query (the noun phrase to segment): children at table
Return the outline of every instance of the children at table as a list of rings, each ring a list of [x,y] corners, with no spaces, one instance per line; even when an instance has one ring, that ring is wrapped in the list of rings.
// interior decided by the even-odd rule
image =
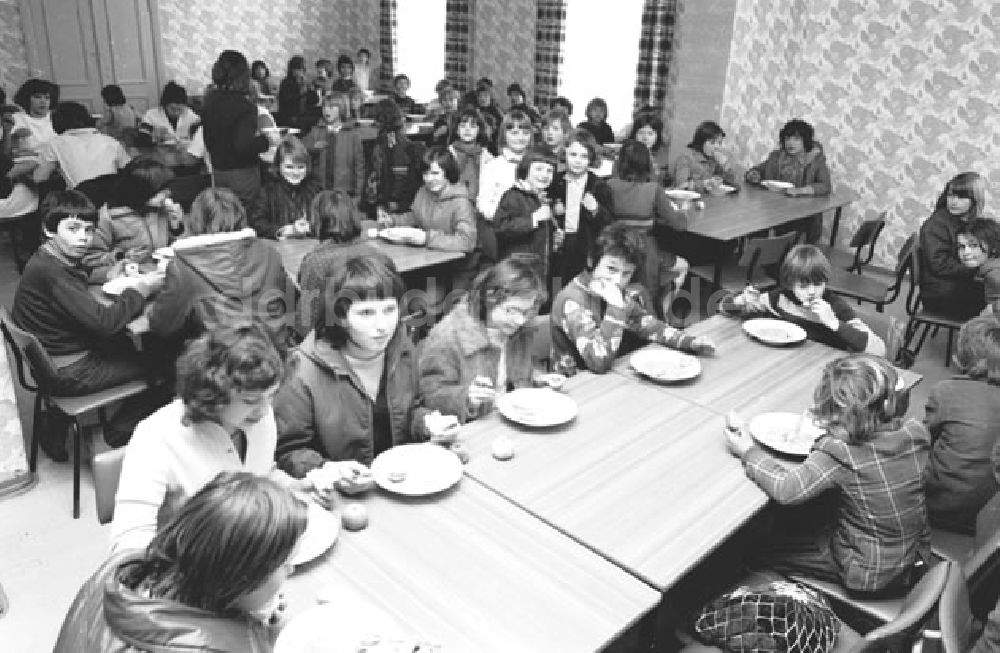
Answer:
[[[770,153],[766,160],[747,171],[745,178],[748,183],[759,184],[765,180],[775,180],[790,183],[794,186],[786,189],[785,194],[791,197],[829,195],[832,189],[830,172],[820,143],[814,140],[814,128],[808,123],[797,118],[786,122],[779,132],[779,147]],[[814,243],[818,241],[822,231],[822,214],[817,214],[788,223],[780,232],[795,231],[804,233],[808,243]]]
[[[739,188],[735,169],[722,148],[726,133],[718,124],[712,121],[706,121],[699,124],[690,143],[674,162],[672,171],[673,185],[678,188],[701,192],[710,191],[712,185],[717,187],[720,183]]]
[[[979,313],[984,307],[983,290],[981,285],[975,282],[976,269],[967,266],[959,259],[957,235],[963,225],[974,219],[983,218],[985,213],[986,181],[976,172],[966,172],[957,175],[948,182],[936,202],[934,211],[921,226],[919,234],[919,253],[921,264],[920,295],[923,306],[927,309],[961,321]]]
[[[470,198],[478,198],[482,172],[494,157],[489,151],[487,145],[488,138],[486,126],[480,113],[474,107],[466,107],[455,115],[451,139],[448,147],[455,159],[459,169],[459,181],[466,186]]]
[[[303,140],[304,145],[313,156],[313,167],[324,189],[344,191],[354,198],[360,198],[364,188],[364,153],[361,132],[351,115],[349,103],[349,96],[345,93],[332,93],[324,99],[323,110],[323,118],[306,136]]]
[[[654,342],[677,349],[699,353],[714,352],[714,344],[709,338],[689,336],[657,319],[651,307],[647,289],[632,283],[636,271],[642,269],[647,249],[644,234],[621,223],[614,223],[603,229],[595,242],[591,264],[559,292],[553,303],[551,316],[552,352],[553,371],[570,376],[582,368],[602,374],[610,370],[628,334],[640,340]]]
[[[105,134],[98,132],[94,125],[94,119],[82,104],[75,102],[60,102],[51,116],[56,136],[42,146],[39,153],[39,164],[33,172],[34,182],[39,183],[46,181],[57,170],[68,188],[73,189],[81,182],[106,174],[114,174],[127,165],[130,159],[121,142]]]
[[[958,375],[934,384],[928,398],[925,421],[931,436],[931,450],[924,473],[924,483],[929,521],[932,526],[970,534],[974,534],[977,513],[997,491],[999,486],[993,475],[991,456],[1000,433],[1000,377],[991,368],[1000,364],[1000,323],[993,315],[973,318],[960,329],[954,360],[958,369]]]
[[[314,197],[321,189],[321,183],[312,174],[312,160],[304,145],[297,137],[290,135],[283,138],[277,149],[274,160],[274,177],[263,184],[249,212],[250,224],[260,237],[276,239],[308,236],[311,225],[309,221],[309,207]]]
[[[531,386],[535,370],[531,346],[534,335],[532,319],[545,298],[544,282],[529,262],[513,259],[506,259],[482,272],[474,282],[467,298],[462,300],[433,328],[422,345],[419,362],[421,405],[448,415],[457,415],[461,423],[484,416],[492,410],[498,396],[512,389]]]
[[[314,318],[315,327],[294,354],[293,370],[284,382],[274,404],[279,438],[276,456],[280,467],[298,479],[329,461],[349,461],[353,464],[335,466],[339,469],[356,469],[363,474],[378,454],[400,444],[430,440],[448,443],[426,418],[431,411],[418,402],[418,364],[415,349],[400,318],[400,302],[406,289],[389,257],[374,252],[369,255],[346,255],[333,263],[323,293],[320,311]],[[345,483],[351,483],[352,473],[344,474]]]
[[[931,436],[920,420],[896,418],[896,370],[882,358],[853,353],[826,364],[814,393],[812,416],[824,431],[802,463],[789,467],[756,444],[738,416],[730,416],[726,433],[730,452],[742,460],[746,473],[769,497],[783,506],[803,504],[829,490],[836,492],[832,505],[824,503],[824,512],[809,511],[814,528],[805,528],[798,510],[788,524],[779,519],[753,557],[754,562],[784,573],[797,573],[842,584],[855,595],[901,595],[915,583],[931,560],[930,537],[922,480],[923,467]]]
[[[963,225],[957,235],[957,254],[965,267],[976,270],[974,280],[983,284],[985,307],[981,314],[990,314],[1000,317],[1000,224],[991,218],[976,218]]]
[[[808,338],[839,349],[882,356],[886,353],[885,343],[858,317],[844,299],[828,290],[826,286],[832,274],[832,268],[822,251],[812,245],[797,245],[790,250],[782,262],[779,272],[779,287],[763,295],[750,285],[740,293],[725,298],[720,302],[719,310],[726,314],[744,317],[769,316],[797,324],[806,331]]]
[[[202,120],[188,105],[188,97],[184,87],[171,80],[164,87],[160,97],[160,105],[149,109],[143,116],[140,123],[137,143],[142,145],[189,143],[196,127]]]
[[[587,119],[578,125],[578,129],[585,129],[593,135],[598,145],[603,145],[607,143],[613,143],[615,139],[613,131],[607,121],[608,108],[606,102],[603,98],[597,97],[591,100],[587,105],[585,112]]]
[[[422,182],[421,166],[425,147],[420,143],[409,140],[403,132],[404,121],[401,109],[392,99],[382,99],[376,107],[375,118],[378,132],[372,152],[365,193],[365,199],[368,206],[381,208],[390,213],[407,212]]]

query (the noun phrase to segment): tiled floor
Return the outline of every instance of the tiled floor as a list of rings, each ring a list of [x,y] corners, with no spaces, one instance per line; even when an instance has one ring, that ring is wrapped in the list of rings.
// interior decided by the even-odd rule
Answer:
[[[0,652],[5,653],[39,653],[50,650],[69,604],[80,585],[102,560],[107,548],[108,528],[96,522],[92,481],[87,467],[83,470],[81,517],[74,521],[71,512],[72,467],[68,464],[54,464],[41,454],[38,469],[39,484],[22,495],[0,499],[0,581],[10,600],[10,611],[0,622]],[[943,365],[944,339],[943,334],[926,345],[913,369],[926,377],[915,390],[911,399],[911,415],[921,415],[929,388],[937,381],[950,375]],[[12,262],[8,243],[4,240],[0,244],[0,302],[10,307],[18,277]],[[18,397],[24,431],[30,434],[31,398],[23,393]],[[901,299],[887,311],[895,316],[904,316]]]

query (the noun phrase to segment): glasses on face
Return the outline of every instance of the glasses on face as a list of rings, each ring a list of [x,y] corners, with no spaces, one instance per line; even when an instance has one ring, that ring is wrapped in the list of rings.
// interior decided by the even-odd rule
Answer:
[[[500,308],[506,317],[511,318],[518,318],[522,320],[526,320],[531,317],[535,310],[536,310],[534,306],[526,309],[504,303],[500,305]]]

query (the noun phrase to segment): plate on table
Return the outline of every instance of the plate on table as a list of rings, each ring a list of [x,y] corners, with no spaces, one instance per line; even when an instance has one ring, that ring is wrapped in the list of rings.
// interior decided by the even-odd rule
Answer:
[[[447,653],[448,649],[431,639],[413,636],[408,630],[399,626],[396,617],[382,613],[378,606],[365,601],[360,604],[350,592],[340,588],[339,596],[326,596],[327,592],[321,589],[318,599],[321,603],[293,617],[280,632],[274,645],[274,653]]]
[[[797,325],[786,321],[770,318],[756,318],[745,321],[742,326],[743,330],[752,337],[764,343],[775,345],[785,345],[797,343],[805,340],[807,336],[806,331]]]
[[[680,189],[666,189],[665,192],[667,196],[674,200],[681,202],[685,202],[695,200],[701,197],[699,193],[692,191]]]
[[[357,124],[362,127],[372,127],[375,123],[375,119],[362,118],[357,119]]]
[[[402,226],[396,227],[388,227],[378,231],[378,236],[383,239],[393,243],[408,243],[415,238],[423,234],[423,230],[415,227]]]
[[[173,247],[169,246],[165,246],[157,249],[152,253],[152,258],[159,260],[160,259],[166,259],[173,258],[175,254]]]
[[[726,184],[720,184],[709,192],[713,195],[724,195],[732,193],[738,190],[734,187]]]
[[[294,566],[299,566],[316,558],[328,550],[335,542],[339,534],[340,522],[336,515],[320,506],[311,500],[307,500],[308,507],[306,528],[298,542],[295,554],[290,563]]]
[[[107,282],[102,285],[102,291],[109,295],[121,295],[126,289],[135,287],[137,281],[142,280],[156,281],[163,278],[163,272],[156,271],[142,274],[135,276],[124,276],[118,277]]]
[[[640,374],[654,380],[664,382],[675,382],[688,380],[697,377],[701,372],[701,362],[694,356],[674,350],[655,348],[641,350],[632,354],[630,358],[630,364],[633,369]]]
[[[547,388],[522,388],[502,395],[497,401],[497,409],[507,419],[530,427],[546,427],[559,425],[570,421],[576,416],[578,409],[576,402],[568,396]]]
[[[755,440],[771,449],[785,454],[797,456],[807,456],[815,442],[825,431],[814,423],[811,417],[806,413],[774,412],[759,414],[750,420],[748,427],[750,434]]]
[[[409,496],[425,496],[446,490],[460,481],[463,473],[462,463],[454,453],[436,444],[426,443],[398,445],[379,454],[373,461],[371,469],[376,484],[388,491]]]
[[[760,183],[771,191],[783,191],[790,188],[794,186],[792,183],[782,181],[774,180],[765,180]]]

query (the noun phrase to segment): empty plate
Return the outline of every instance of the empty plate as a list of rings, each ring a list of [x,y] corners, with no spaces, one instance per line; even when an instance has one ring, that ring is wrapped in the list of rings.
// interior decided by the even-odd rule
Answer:
[[[760,183],[770,190],[775,191],[780,191],[791,188],[794,186],[792,183],[782,181],[774,180],[765,180]]]
[[[576,402],[568,396],[547,388],[522,388],[503,395],[497,400],[497,409],[505,418],[527,426],[538,427],[547,427],[566,423],[576,416],[578,408]]]
[[[669,382],[685,381],[697,377],[701,371],[701,363],[696,357],[674,350],[656,348],[640,350],[632,354],[630,358],[630,364],[636,372],[656,381]]]
[[[786,321],[770,318],[756,318],[745,321],[742,326],[743,330],[752,337],[764,343],[775,345],[787,345],[804,341],[807,336],[806,331],[797,325]]]

